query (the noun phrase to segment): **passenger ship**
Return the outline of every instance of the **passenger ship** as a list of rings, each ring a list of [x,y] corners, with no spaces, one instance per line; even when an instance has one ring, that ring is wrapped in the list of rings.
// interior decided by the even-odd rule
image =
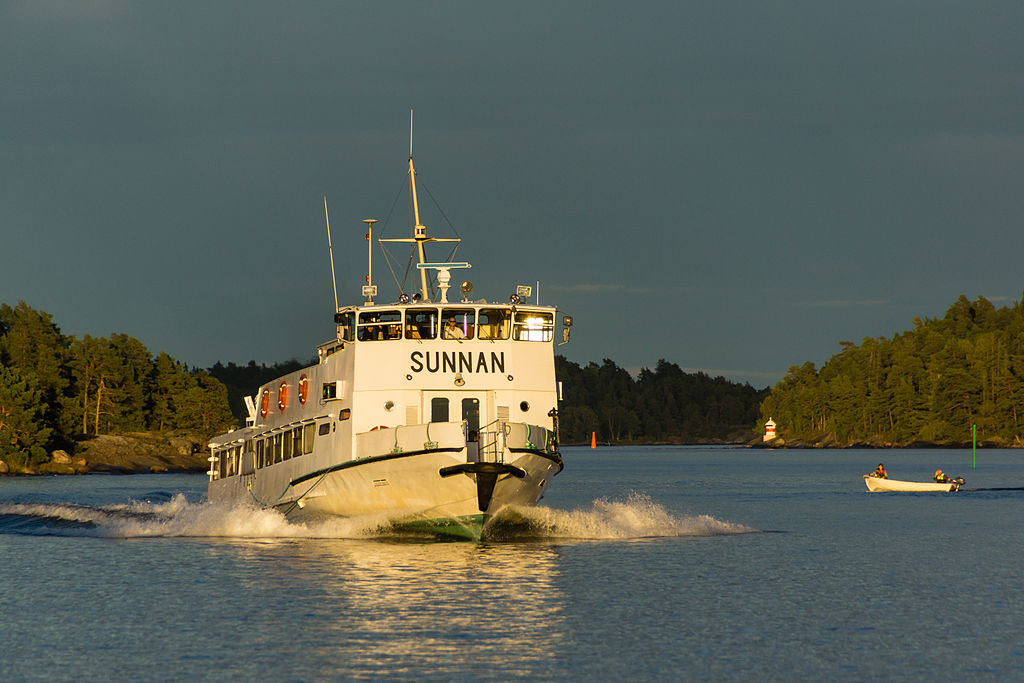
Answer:
[[[212,438],[208,491],[210,501],[247,502],[281,511],[290,519],[301,520],[324,516],[367,517],[374,525],[479,539],[489,521],[504,507],[536,505],[552,477],[564,468],[558,446],[558,390],[554,369],[555,332],[560,322],[562,343],[568,342],[571,316],[558,317],[556,307],[529,303],[530,288],[521,286],[505,301],[468,300],[473,285],[465,280],[458,289],[461,301],[448,301],[452,270],[471,268],[467,262],[427,262],[425,245],[446,240],[430,238],[420,220],[411,150],[408,171],[414,221],[412,237],[377,242],[409,242],[418,255],[420,291],[385,306],[373,301],[371,249],[363,304],[339,307],[335,296],[335,337],[317,347],[318,363],[260,386],[257,396],[245,398],[250,415],[246,427]],[[374,220],[367,220],[370,244]],[[428,281],[437,277],[436,296]]]

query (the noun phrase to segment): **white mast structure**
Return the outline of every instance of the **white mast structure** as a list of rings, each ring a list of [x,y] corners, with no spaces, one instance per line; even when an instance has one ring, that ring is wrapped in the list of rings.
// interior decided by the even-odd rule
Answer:
[[[410,187],[414,218],[413,237],[406,238],[381,239],[380,242],[400,242],[415,243],[417,248],[418,260],[417,268],[420,272],[421,297],[423,301],[429,301],[429,292],[427,278],[427,269],[438,269],[438,284],[441,291],[440,303],[447,303],[447,291],[449,287],[450,275],[449,270],[453,268],[470,268],[471,264],[464,262],[430,263],[426,262],[425,244],[429,242],[461,242],[459,238],[432,238],[427,236],[426,227],[421,222],[420,218],[415,180],[416,173],[413,162],[413,111],[410,110],[410,149],[408,170],[410,182]]]

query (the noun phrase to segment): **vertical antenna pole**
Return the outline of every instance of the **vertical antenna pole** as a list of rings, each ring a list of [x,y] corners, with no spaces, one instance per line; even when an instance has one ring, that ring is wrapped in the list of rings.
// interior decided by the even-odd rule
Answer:
[[[364,295],[367,299],[367,304],[372,305],[374,296],[376,292],[372,283],[372,227],[374,223],[379,222],[375,219],[364,219],[363,222],[367,224],[367,232],[366,237],[368,245],[368,272],[366,277],[367,287],[364,288]]]
[[[413,118],[414,110],[410,108],[410,135],[409,156],[411,160],[413,156]]]
[[[329,223],[329,216],[326,196],[324,196],[325,219],[326,223],[329,248],[329,253],[331,265],[332,280],[335,308],[336,313],[338,310],[338,299],[336,283],[335,270],[333,258],[333,249],[331,241],[331,237]]]

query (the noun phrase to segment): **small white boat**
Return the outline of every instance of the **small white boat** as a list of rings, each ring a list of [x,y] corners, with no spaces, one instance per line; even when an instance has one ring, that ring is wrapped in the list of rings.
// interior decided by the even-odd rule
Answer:
[[[872,492],[889,491],[914,492],[944,492],[957,491],[964,482],[961,477],[946,483],[905,481],[879,478],[871,475],[863,475],[868,490]]]

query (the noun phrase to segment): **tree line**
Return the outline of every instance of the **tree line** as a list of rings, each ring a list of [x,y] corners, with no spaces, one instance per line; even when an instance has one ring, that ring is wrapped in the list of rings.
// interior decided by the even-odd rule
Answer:
[[[919,442],[961,444],[972,440],[972,425],[976,425],[978,440],[1020,444],[1024,417],[1024,305],[1020,302],[999,309],[982,296],[972,302],[961,295],[941,319],[913,318],[914,329],[886,338],[866,338],[858,345],[848,341],[839,342],[842,350],[817,370],[812,362],[792,367],[761,405],[761,420],[772,418],[776,423],[780,438],[833,441],[837,446],[855,443],[909,445]]]
[[[86,335],[82,338],[63,334],[48,313],[33,309],[22,301],[14,307],[0,304],[0,459],[27,467],[47,460],[52,449],[72,447],[75,436],[154,430],[188,430],[210,435],[234,425],[224,385],[205,370],[191,370],[164,352],[154,357],[140,341],[125,334],[112,334],[109,338]]]
[[[636,377],[606,358],[600,365],[591,362],[583,366],[556,355],[556,376],[562,385],[562,400],[560,404],[560,437],[563,443],[589,443],[593,435],[601,443],[703,443],[748,441],[755,435],[760,405],[768,391],[710,376],[702,372],[688,373],[675,364],[660,359],[654,369],[642,368]]]

